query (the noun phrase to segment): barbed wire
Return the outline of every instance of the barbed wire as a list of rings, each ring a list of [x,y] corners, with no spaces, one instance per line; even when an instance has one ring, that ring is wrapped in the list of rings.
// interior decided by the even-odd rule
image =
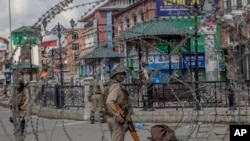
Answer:
[[[190,35],[184,39],[180,40],[182,41],[177,45],[173,45],[167,40],[162,39],[154,36],[152,36],[149,38],[156,39],[159,41],[162,41],[166,43],[172,47],[170,48],[174,48],[175,49],[168,54],[164,54],[167,58],[170,56],[175,54],[175,51],[181,49],[181,45],[188,40],[188,39],[193,37],[193,35]],[[190,116],[192,120],[192,122],[190,122],[188,137],[185,139],[191,138],[191,136],[195,130],[198,126],[197,118],[198,118],[197,114],[201,114],[199,112],[193,111]],[[30,110],[28,110],[30,122],[32,127],[33,133],[36,138],[34,138],[38,141],[40,141],[39,140],[37,133],[38,129],[39,113],[38,116],[36,124],[36,127],[34,126],[35,124],[33,121]],[[147,42],[143,40],[143,37],[137,37],[137,38],[140,42],[134,40],[136,39],[127,39],[123,41],[127,41],[133,43],[147,46],[149,48],[153,48],[154,46]],[[180,100],[174,89],[170,87],[172,92],[177,100],[177,101],[181,106],[182,112],[185,112],[184,111],[184,106],[182,105]],[[65,133],[69,140],[73,140],[72,139],[67,131],[65,126],[64,125],[64,120],[62,120],[63,129]],[[56,9],[60,11],[56,14],[59,14],[64,9],[68,10],[69,9],[77,8],[80,6],[74,6],[69,8],[65,8],[66,4],[64,8],[63,6],[63,9]],[[177,123],[176,130],[180,125],[181,127],[183,116],[184,118],[184,113],[183,113],[180,119]],[[186,82],[180,80],[183,84],[187,86],[193,91],[194,91],[193,86],[189,86]],[[99,122],[100,128],[103,136],[105,136],[104,131],[104,130],[100,121]],[[213,133],[212,129],[214,128],[210,126],[207,127],[210,135],[211,134]],[[80,37],[78,40],[79,40],[86,37],[86,36],[90,36],[94,34],[88,34],[90,35],[85,35]],[[164,74],[160,72],[160,68],[156,68],[156,72],[158,72],[162,74],[160,75],[166,75]],[[237,62],[238,62],[243,59],[244,56],[239,57],[241,58],[237,58]],[[137,95],[134,99],[137,99],[143,95],[140,92],[138,97]],[[218,51],[215,53],[219,53],[219,50],[213,46],[210,47]],[[54,128],[51,133],[50,140],[52,140],[53,131],[56,129]],[[207,119],[208,123],[211,123],[213,127],[213,123],[211,120]],[[11,59],[11,61],[17,49],[17,47],[12,55]],[[197,98],[193,94],[193,97],[197,103]],[[204,113],[205,117],[208,117],[209,113]],[[240,75],[240,80],[243,80],[243,75]],[[228,135],[229,134],[228,129],[224,137]],[[38,19],[40,20],[34,25],[38,25],[38,23],[43,20]],[[108,31],[98,31],[98,33],[106,32]],[[217,112],[216,108],[212,109],[213,111]],[[244,43],[246,45],[250,42],[248,41]],[[22,69],[17,67],[17,72],[19,72],[18,70]],[[198,30],[201,26],[202,25],[198,25]],[[136,75],[132,75],[132,77],[137,77]],[[142,34],[140,33],[139,33],[131,32],[137,34]],[[67,2],[74,2],[72,1],[64,1]],[[72,43],[68,43],[66,46],[71,44]],[[108,58],[108,56],[107,55],[104,59]],[[57,121],[54,126],[55,128],[57,123]],[[6,130],[3,125],[4,131],[6,131]],[[235,39],[239,41],[242,39]],[[80,52],[85,50],[83,48]],[[214,120],[215,122],[216,120],[216,115]],[[43,15],[44,18],[47,15]],[[99,44],[103,44],[100,41]],[[81,45],[84,46],[88,44],[86,44]],[[69,55],[70,58],[73,55]],[[128,77],[126,81],[130,81],[128,79]],[[2,125],[1,118],[0,120],[0,121]],[[17,78],[19,73],[18,73],[16,78]],[[240,90],[236,90],[238,91],[242,90],[238,88]],[[238,116],[240,117],[240,112]],[[171,86],[169,84],[169,83],[167,85]],[[202,106],[200,103],[198,104]],[[62,109],[63,113],[64,109]],[[135,116],[139,116],[135,114]],[[51,12],[50,10],[48,13]],[[116,42],[116,40],[113,41]],[[194,94],[194,93],[195,92],[191,93]],[[57,4],[56,7],[58,6]],[[71,63],[73,62],[68,62]],[[174,76],[169,76],[172,77]],[[245,85],[247,84],[242,84]],[[41,109],[42,105],[40,108]],[[6,132],[5,133],[8,135]]]

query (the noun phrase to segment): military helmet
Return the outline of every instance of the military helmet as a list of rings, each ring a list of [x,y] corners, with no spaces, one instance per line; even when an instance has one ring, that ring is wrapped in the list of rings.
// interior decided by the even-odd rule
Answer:
[[[112,78],[118,73],[126,73],[126,67],[125,66],[121,64],[116,64],[118,65],[115,65],[111,71],[111,78]]]

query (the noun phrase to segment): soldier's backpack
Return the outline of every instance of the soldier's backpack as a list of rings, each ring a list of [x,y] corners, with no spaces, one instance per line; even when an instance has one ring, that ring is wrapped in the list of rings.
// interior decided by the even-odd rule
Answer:
[[[176,136],[174,130],[168,127],[167,125],[162,124],[160,125],[155,125],[151,127],[151,141],[179,141]]]

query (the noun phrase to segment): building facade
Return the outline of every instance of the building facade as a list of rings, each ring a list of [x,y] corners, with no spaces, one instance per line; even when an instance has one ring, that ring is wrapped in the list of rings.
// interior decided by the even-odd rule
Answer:
[[[8,69],[9,62],[8,64],[10,56],[9,55],[9,42],[6,38],[0,37],[0,85],[4,83],[6,77],[5,74],[6,76],[5,71],[7,67]]]
[[[95,48],[100,47],[104,47],[102,46],[113,48],[112,42],[113,36],[113,30],[115,25],[113,24],[112,15],[120,10],[129,6],[135,3],[140,0],[114,0],[116,1],[112,0],[110,2],[100,7],[93,12],[91,13],[87,16],[78,21],[84,23],[84,28],[83,37],[84,45],[82,53],[80,58],[82,58],[86,55],[92,52]],[[83,64],[86,63],[82,60],[80,67],[80,73],[82,76],[86,76],[86,72],[90,73],[94,69],[88,64]],[[96,64],[99,65],[101,64]]]
[[[84,31],[82,28],[74,28],[74,32],[73,33],[66,36],[67,45],[66,46],[66,64],[67,68],[66,68],[69,72],[73,72],[74,73],[79,72],[79,59],[82,55],[84,51],[84,39],[83,35]]]
[[[226,1],[221,1],[220,6],[225,10],[219,14],[221,14],[221,42],[222,48],[224,51],[226,68],[225,71],[225,78],[229,79],[240,80],[249,80],[250,78],[250,69],[249,56],[250,58],[249,49],[249,40],[248,42],[250,31],[249,33],[250,25],[250,16],[248,10],[250,6],[250,1],[246,0],[239,0],[237,1],[233,0],[230,0]]]
[[[106,45],[110,42],[112,42],[112,49],[127,56],[131,50],[128,50],[129,42],[116,39],[125,33],[133,32],[136,27],[143,23],[159,18],[165,18],[174,24],[194,31],[198,31],[198,42],[195,41],[197,37],[193,37],[187,42],[190,47],[190,51],[182,52],[183,56],[181,58],[185,59],[186,57],[188,63],[193,64],[195,60],[191,59],[195,57],[188,58],[185,54],[194,54],[199,53],[199,58],[203,58],[202,60],[198,60],[198,70],[199,80],[208,80],[209,74],[214,74],[215,78],[214,80],[227,80],[227,65],[238,64],[242,64],[238,67],[236,66],[232,68],[238,68],[236,72],[244,77],[248,80],[250,76],[248,47],[249,43],[245,40],[249,38],[249,15],[247,11],[250,1],[246,0],[242,0],[236,1],[237,0],[221,1],[215,0],[213,1],[216,7],[214,10],[210,5],[205,7],[211,10],[203,16],[199,15],[195,18],[195,3],[198,4],[198,10],[203,10],[207,1],[191,1],[191,6],[194,6],[194,8],[190,8],[186,11],[178,15],[178,8],[185,6],[186,2],[184,1],[178,1],[174,4],[166,3],[162,0],[149,0],[127,1],[119,0],[121,1],[112,1],[108,4],[99,8],[88,16],[80,19],[80,22],[85,22],[84,34],[85,38],[84,42],[86,54],[90,52],[92,48],[102,45]],[[231,48],[234,58],[243,58],[238,63],[227,58],[224,50]],[[112,15],[112,39],[109,38],[110,34],[109,21],[108,13]],[[159,43],[152,41],[151,44],[156,46],[152,49],[157,51],[159,47]],[[207,66],[209,61],[211,62],[213,70],[206,70]],[[212,52],[207,49],[210,47],[216,48],[217,52]],[[213,28],[212,32],[208,30],[208,26]],[[214,14],[215,19],[214,21],[210,21]],[[186,50],[183,46],[181,50]],[[195,69],[191,65],[191,70]],[[209,42],[213,42],[213,44],[208,43]],[[195,52],[196,48],[199,50]],[[202,27],[199,29],[196,27]],[[172,42],[176,42],[173,39]]]

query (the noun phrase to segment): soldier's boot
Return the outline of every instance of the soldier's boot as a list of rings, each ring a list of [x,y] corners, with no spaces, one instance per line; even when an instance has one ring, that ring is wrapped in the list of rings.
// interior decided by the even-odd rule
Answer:
[[[12,117],[9,117],[9,121],[13,124],[13,122],[14,122]]]
[[[95,116],[95,112],[93,111],[91,111],[90,118],[90,123],[93,124],[94,124]]]
[[[21,134],[23,135],[24,134],[25,126],[25,121],[24,117],[22,117],[20,122]]]
[[[100,112],[100,119],[101,123],[105,123],[106,122],[105,119],[104,115],[104,111],[100,111],[99,114]]]

